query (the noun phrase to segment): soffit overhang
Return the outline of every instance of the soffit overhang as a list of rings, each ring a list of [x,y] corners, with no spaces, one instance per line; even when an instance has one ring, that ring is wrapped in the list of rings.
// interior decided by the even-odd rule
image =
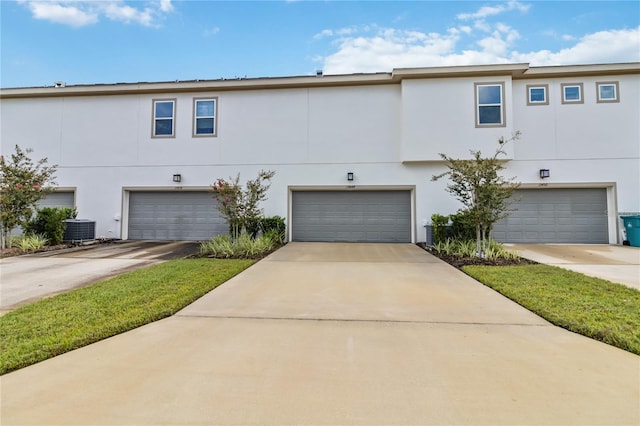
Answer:
[[[396,85],[405,80],[500,76],[509,77],[515,80],[607,75],[640,74],[640,63],[531,67],[526,63],[511,64],[410,68],[398,68],[389,73],[352,74],[338,75],[250,78],[161,82],[150,82],[99,84],[37,87],[0,89],[0,98],[32,98],[150,94],[161,94],[203,92],[217,92],[278,89],[315,88],[354,86]]]

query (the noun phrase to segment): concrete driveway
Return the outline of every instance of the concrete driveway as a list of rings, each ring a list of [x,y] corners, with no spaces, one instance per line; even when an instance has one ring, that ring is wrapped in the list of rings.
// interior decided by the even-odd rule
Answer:
[[[0,259],[0,312],[5,312],[27,303],[53,295],[131,270],[151,265],[167,259],[182,257],[197,252],[197,244],[190,242],[153,242],[135,241],[102,244],[59,251]]]
[[[425,424],[548,425],[636,425],[640,423],[640,357],[557,328],[413,245],[290,243],[174,316],[1,377],[1,424],[154,424],[300,424],[421,425]]]
[[[554,244],[512,244],[510,248],[514,249],[523,257],[542,263],[552,265],[582,273],[586,275],[601,278],[609,281],[626,285],[640,290],[640,248],[636,247],[615,245],[592,245]]]

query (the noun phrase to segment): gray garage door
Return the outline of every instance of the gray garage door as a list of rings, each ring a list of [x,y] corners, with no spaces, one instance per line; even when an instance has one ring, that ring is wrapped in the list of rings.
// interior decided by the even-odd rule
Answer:
[[[182,240],[201,241],[207,240],[215,235],[229,232],[225,220],[216,209],[216,202],[211,192],[195,192],[185,191],[183,192],[130,192],[129,207],[128,238],[134,240],[163,240],[178,241]]]
[[[592,189],[524,189],[516,191],[515,198],[520,198],[512,205],[516,210],[506,219],[501,221],[495,225],[493,236],[497,241],[519,243],[608,243],[608,227],[606,189],[602,188]]]
[[[38,202],[38,208],[53,207],[65,207],[74,208],[74,192],[52,192],[43,199]]]
[[[292,234],[294,241],[332,241],[355,242],[411,242],[411,204],[410,191],[295,191],[292,195]]]

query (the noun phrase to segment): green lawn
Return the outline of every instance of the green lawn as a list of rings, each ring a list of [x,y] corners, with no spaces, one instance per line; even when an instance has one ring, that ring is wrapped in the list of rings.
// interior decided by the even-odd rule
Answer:
[[[121,275],[96,284],[27,305],[0,317],[0,374],[6,373],[152,322],[173,314],[253,264],[254,260],[190,259],[179,259]]]
[[[474,278],[556,325],[575,332],[640,355],[640,291],[625,286],[555,267],[539,264],[535,265],[503,266],[463,266],[463,271]]]

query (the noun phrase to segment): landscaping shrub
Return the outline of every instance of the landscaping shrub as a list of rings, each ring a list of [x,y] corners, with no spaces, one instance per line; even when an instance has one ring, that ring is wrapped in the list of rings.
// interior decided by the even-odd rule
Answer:
[[[449,256],[454,256],[463,258],[476,257],[476,241],[468,239],[466,240],[448,238],[444,241],[434,243],[433,248],[436,252]],[[499,243],[493,240],[491,240],[488,247],[485,252],[485,259],[494,261],[497,260],[515,260],[519,259],[518,254],[509,250]]]
[[[449,231],[449,216],[440,215],[436,213],[431,216],[432,227],[433,231],[433,244],[435,244],[443,242],[447,239],[447,235]]]
[[[262,218],[250,218],[246,220],[245,225],[245,231],[248,233],[250,237],[255,238],[257,237],[260,232],[262,228]],[[231,231],[230,234],[234,234]]]
[[[19,237],[15,238],[12,244],[17,247],[23,252],[27,253],[32,252],[39,250],[43,248],[47,245],[47,240],[44,236],[37,234],[33,234],[31,235],[23,235]]]
[[[281,244],[277,239],[273,237],[273,231],[265,232],[260,237],[253,238],[246,232],[243,231],[238,238],[234,239],[229,235],[217,235],[209,241],[201,243],[200,250],[201,255],[217,258],[247,258],[252,259],[262,257],[275,249]]]
[[[261,220],[261,229],[264,234],[272,234],[272,237],[277,239],[278,244],[282,244],[285,240],[286,230],[285,219],[279,216],[274,216],[270,217],[263,217]]]
[[[503,245],[499,243],[494,240],[490,240],[489,245],[485,251],[485,258],[489,260],[498,260],[502,259],[507,260],[518,260],[519,256],[516,252],[509,250]]]
[[[448,239],[463,241],[474,240],[476,239],[475,227],[469,217],[469,213],[465,212],[459,212],[448,216],[437,214],[433,214],[431,217],[433,232],[433,244],[443,243]]]
[[[65,219],[74,219],[77,215],[76,208],[56,207],[46,207],[38,210],[36,216],[26,224],[24,231],[28,235],[42,235],[47,239],[50,245],[57,245],[62,243],[65,229]]]
[[[453,214],[449,216],[451,223],[451,232],[449,236],[451,238],[464,241],[476,239],[476,233],[475,226],[472,221],[468,212],[458,212],[460,213]]]

